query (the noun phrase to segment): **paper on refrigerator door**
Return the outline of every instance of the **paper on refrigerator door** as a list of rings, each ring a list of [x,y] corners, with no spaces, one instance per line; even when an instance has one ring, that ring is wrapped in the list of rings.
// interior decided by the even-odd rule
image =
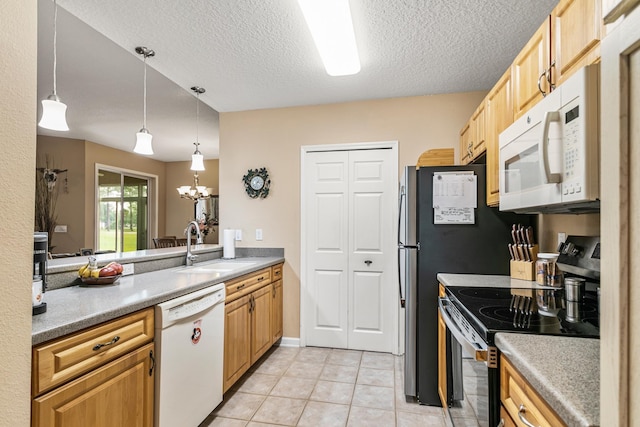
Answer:
[[[477,176],[471,171],[467,172],[459,171],[460,172],[434,173],[433,186],[433,196],[434,224],[475,224],[475,214],[474,209],[477,208]]]

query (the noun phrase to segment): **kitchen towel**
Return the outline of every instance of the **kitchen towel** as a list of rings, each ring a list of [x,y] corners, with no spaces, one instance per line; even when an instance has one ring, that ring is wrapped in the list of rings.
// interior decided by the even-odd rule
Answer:
[[[235,258],[235,229],[224,229],[223,234],[223,258],[227,259],[231,259]]]

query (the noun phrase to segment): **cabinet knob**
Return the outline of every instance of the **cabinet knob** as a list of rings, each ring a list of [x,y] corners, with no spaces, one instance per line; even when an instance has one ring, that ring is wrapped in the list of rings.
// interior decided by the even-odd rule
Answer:
[[[368,266],[370,266],[372,263],[372,261],[370,260],[365,260],[364,263]]]

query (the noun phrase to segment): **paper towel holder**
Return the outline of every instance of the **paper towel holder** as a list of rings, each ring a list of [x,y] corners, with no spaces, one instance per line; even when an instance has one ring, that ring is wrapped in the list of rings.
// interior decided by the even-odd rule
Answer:
[[[246,175],[243,176],[245,190],[251,198],[266,198],[269,193],[270,183],[271,183],[267,169],[263,167],[259,169],[249,169]]]

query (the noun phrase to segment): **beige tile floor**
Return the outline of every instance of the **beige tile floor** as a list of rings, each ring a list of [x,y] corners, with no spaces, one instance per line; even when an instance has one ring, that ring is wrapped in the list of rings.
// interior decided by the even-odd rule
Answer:
[[[312,426],[317,427],[350,426],[406,427],[417,426],[446,427],[442,408],[425,406],[406,401],[403,391],[402,357],[381,353],[309,347],[304,348],[274,347],[225,394],[223,402],[199,427],[218,426]]]

